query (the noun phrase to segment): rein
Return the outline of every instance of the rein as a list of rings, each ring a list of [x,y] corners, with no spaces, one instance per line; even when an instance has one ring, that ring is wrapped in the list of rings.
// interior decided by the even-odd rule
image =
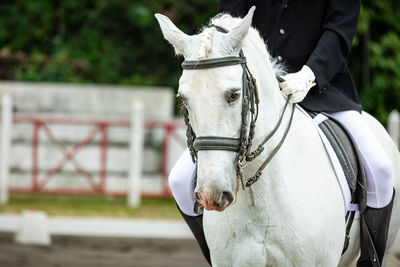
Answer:
[[[186,134],[187,138],[187,142],[193,161],[197,166],[197,153],[202,150],[219,150],[237,152],[237,176],[241,182],[243,190],[256,182],[260,177],[264,169],[279,150],[287,136],[291,126],[295,108],[293,103],[289,122],[282,137],[279,142],[253,176],[243,181],[243,169],[248,163],[256,158],[263,152],[265,144],[272,138],[279,128],[289,104],[290,94],[288,97],[278,122],[270,134],[269,133],[253,152],[251,151],[252,143],[255,133],[255,126],[258,116],[258,111],[259,99],[256,81],[248,68],[246,58],[241,48],[238,56],[232,56],[200,60],[184,60],[181,67],[185,70],[190,70],[214,68],[237,65],[241,65],[243,70],[242,79],[242,110],[241,114],[242,120],[240,134],[240,138],[235,138],[216,136],[196,136],[190,124],[188,110],[184,106],[183,114],[187,130]],[[227,30],[217,25],[210,25],[221,32],[227,33]],[[281,77],[277,76],[278,81],[283,81]]]

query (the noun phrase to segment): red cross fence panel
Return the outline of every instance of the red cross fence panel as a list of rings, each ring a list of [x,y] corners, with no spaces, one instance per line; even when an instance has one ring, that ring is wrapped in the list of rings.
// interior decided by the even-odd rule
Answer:
[[[131,126],[129,120],[102,119],[90,119],[63,117],[44,117],[21,115],[14,115],[13,118],[14,123],[23,123],[32,125],[32,146],[31,187],[10,187],[10,192],[23,193],[71,194],[80,195],[92,195],[125,196],[128,192],[125,190],[107,190],[106,186],[107,180],[107,151],[109,147],[109,131],[111,127],[121,127],[128,128]],[[181,138],[177,133],[177,129],[186,127],[182,122],[174,121],[145,121],[145,128],[150,129],[164,129],[161,162],[162,190],[159,192],[142,192],[142,197],[172,197],[168,184],[168,179],[170,147],[171,138],[175,138],[184,148],[187,142]],[[46,186],[53,177],[62,171],[64,167],[69,162],[75,167],[76,171],[84,177],[89,185],[89,188],[65,188],[61,187],[53,188],[46,188]],[[68,125],[77,125],[92,126],[91,130],[87,133],[86,137],[75,143],[72,147],[68,147],[55,136],[49,125],[53,124]],[[54,166],[42,174],[39,173],[40,168],[39,155],[40,140],[39,135],[42,131],[50,142],[61,150],[63,154],[63,158]],[[93,174],[85,169],[80,162],[76,159],[76,155],[100,134],[99,149],[100,147],[100,160],[97,183]]]

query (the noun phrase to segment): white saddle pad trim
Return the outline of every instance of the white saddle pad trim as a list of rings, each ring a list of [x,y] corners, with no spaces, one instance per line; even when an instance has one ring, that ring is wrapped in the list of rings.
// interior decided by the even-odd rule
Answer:
[[[357,210],[356,217],[358,217],[358,205],[351,204],[351,194],[349,186],[343,170],[339,160],[334,150],[329,141],[319,127],[319,124],[328,119],[325,115],[319,114],[312,119],[309,114],[300,107],[297,108],[308,116],[313,122],[317,130],[327,152],[329,157],[335,173],[343,195],[345,210],[346,212],[350,210]]]

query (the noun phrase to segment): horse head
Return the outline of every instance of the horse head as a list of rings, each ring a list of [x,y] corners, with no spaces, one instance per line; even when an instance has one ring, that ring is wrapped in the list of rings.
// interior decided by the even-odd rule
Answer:
[[[184,69],[180,79],[178,93],[188,113],[188,118],[195,137],[210,137],[223,138],[239,140],[243,134],[243,120],[242,116],[243,110],[243,73],[247,73],[244,67],[239,64],[229,64],[225,66],[196,68],[196,61],[203,62],[209,59],[219,59],[238,55],[241,48],[242,42],[249,30],[255,8],[254,6],[243,19],[233,19],[228,15],[235,24],[230,26],[229,32],[225,33],[219,31],[214,27],[206,27],[200,34],[189,36],[181,31],[165,16],[159,14],[155,15],[159,23],[164,36],[174,47],[176,54],[184,56],[185,62],[189,62],[193,69]],[[237,170],[238,155],[237,151],[228,151],[224,149],[207,149],[196,151],[197,167],[197,185],[195,189],[195,198],[208,210],[222,211],[235,201],[236,196],[239,186],[239,182]]]

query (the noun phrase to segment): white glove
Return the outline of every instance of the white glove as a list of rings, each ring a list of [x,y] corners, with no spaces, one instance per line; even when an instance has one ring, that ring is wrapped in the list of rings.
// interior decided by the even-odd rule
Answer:
[[[287,96],[292,95],[289,103],[297,103],[302,101],[305,97],[310,89],[316,84],[315,80],[315,76],[312,70],[308,66],[304,65],[301,70],[295,73],[288,74],[282,77],[286,81],[280,83],[280,87]]]

